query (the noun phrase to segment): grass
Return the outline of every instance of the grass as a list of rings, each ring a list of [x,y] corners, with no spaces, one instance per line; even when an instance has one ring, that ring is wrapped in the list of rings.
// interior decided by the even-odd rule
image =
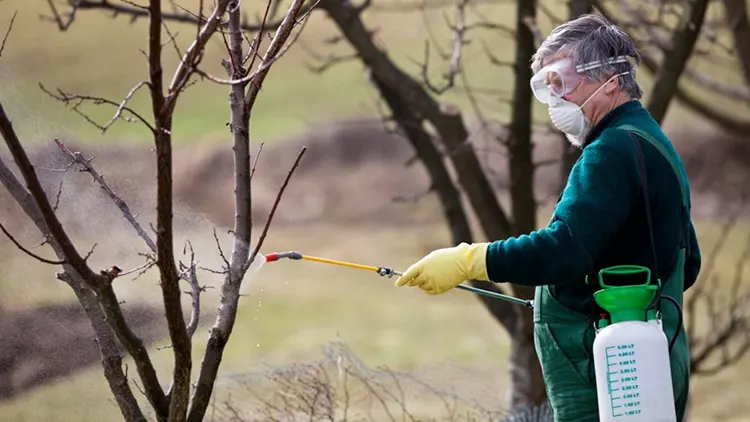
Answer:
[[[339,339],[345,342],[368,364],[393,366],[403,370],[448,360],[490,367],[501,375],[508,352],[506,335],[469,294],[457,293],[433,301],[414,289],[395,291],[391,281],[379,279],[377,275],[306,262],[288,262],[268,265],[251,285],[241,307],[232,341],[228,345],[222,369],[223,376],[251,371],[261,363],[288,363],[314,357],[327,342]],[[374,230],[353,228],[344,232],[332,227],[317,227],[309,230],[281,229],[271,235],[267,251],[292,247],[319,254],[362,262],[386,261],[402,267],[422,251],[424,239],[435,238],[434,230],[426,228],[416,231],[414,237],[403,239],[396,228]],[[46,420],[54,415],[54,420],[114,420],[117,410],[105,401],[109,395],[97,364],[92,369],[40,389],[0,407],[5,420]],[[140,292],[141,300],[154,301],[158,291],[152,279],[134,282],[129,288]],[[167,378],[171,359],[171,351],[151,351],[162,376]],[[79,394],[86,396],[86,415],[65,405],[66,399]],[[195,366],[202,356],[198,353],[205,345],[207,331],[204,327],[195,335]],[[212,242],[208,236],[199,248],[201,261],[208,266],[211,261]],[[211,309],[216,300],[215,290],[208,290],[205,309]],[[131,292],[123,291],[123,297],[133,300]],[[327,233],[329,242],[319,243]],[[203,281],[215,282],[206,274]],[[303,239],[295,245],[293,239]],[[366,249],[355,245],[368,245]]]
[[[391,282],[368,273],[303,261],[267,264],[257,277],[249,279],[233,336],[228,346],[220,375],[219,399],[226,399],[227,390],[237,397],[237,390],[227,386],[234,375],[252,373],[264,364],[277,365],[314,359],[329,341],[343,341],[369,365],[386,365],[401,370],[414,370],[437,365],[453,362],[479,369],[497,382],[493,384],[498,398],[505,397],[504,389],[509,349],[508,337],[471,295],[457,290],[438,297],[430,297],[414,289],[395,290]],[[413,227],[407,232],[397,227],[339,226],[318,225],[299,227],[277,227],[272,230],[264,251],[296,249],[310,254],[365,263],[392,265],[401,269],[448,238],[445,227],[426,225]],[[35,420],[114,420],[118,417],[98,364],[89,369],[40,388],[0,406],[0,412],[7,421]],[[695,420],[727,420],[750,411],[740,392],[747,381],[741,374],[750,369],[750,359],[745,359],[734,368],[714,377],[694,379]],[[120,280],[118,293],[128,302],[135,300],[159,303],[158,288],[152,275],[135,281]],[[728,279],[736,256],[742,249],[749,227],[739,226],[729,239],[717,267],[723,278]],[[209,229],[202,229],[190,234],[203,265],[214,267],[218,261]],[[151,347],[161,377],[168,379],[172,356],[169,350],[157,350],[166,340]],[[707,251],[715,241],[718,228],[715,223],[699,222],[698,227],[702,247]],[[40,286],[52,283],[48,268],[46,280],[28,280],[25,292],[27,298],[42,290]],[[196,333],[194,361],[197,367],[208,332],[205,326]],[[453,387],[478,388],[467,375],[459,380],[443,381]],[[115,238],[98,246],[96,256],[107,255],[109,249],[124,239]],[[216,290],[207,290],[203,309],[215,310]],[[214,286],[218,280],[205,273],[202,280]],[[728,383],[733,387],[716,394],[717,388]],[[59,296],[58,300],[70,300],[73,296],[68,292]],[[70,397],[83,397],[72,404]],[[9,297],[8,302],[21,299]]]

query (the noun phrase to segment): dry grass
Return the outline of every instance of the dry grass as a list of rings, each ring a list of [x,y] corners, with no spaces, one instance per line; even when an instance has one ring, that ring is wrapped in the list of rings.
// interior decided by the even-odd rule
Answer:
[[[372,274],[307,262],[280,262],[268,264],[248,286],[233,338],[227,349],[220,385],[225,385],[238,375],[252,373],[264,365],[287,365],[294,362],[306,362],[318,355],[322,347],[332,341],[343,341],[368,365],[385,365],[400,371],[431,371],[437,387],[454,387],[464,392],[483,391],[501,407],[505,396],[508,338],[471,295],[458,291],[432,298],[414,290],[396,290],[390,282]],[[423,253],[448,240],[444,227],[434,225],[414,226],[407,231],[399,227],[369,226],[335,226],[321,225],[278,227],[272,230],[266,251],[296,249],[310,254],[403,268]],[[109,420],[116,418],[117,410],[113,404],[97,364],[89,369],[42,387],[0,406],[4,420]],[[741,389],[747,382],[743,374],[750,369],[750,361],[746,358],[738,366],[715,377],[694,380],[695,420],[727,420],[750,411]],[[158,289],[151,274],[137,281],[120,280],[118,289],[131,304],[136,301],[158,302]],[[206,227],[200,232],[190,233],[204,265],[215,264],[215,251],[210,230]],[[54,281],[49,277],[31,280],[24,292],[29,299],[39,291],[53,289]],[[160,372],[166,377],[171,363],[171,353],[163,351],[152,351]],[[728,245],[726,261],[731,262],[730,254],[738,249],[748,228],[743,227]],[[236,386],[218,389],[218,403],[237,397]],[[433,408],[441,416],[436,399],[428,397],[412,406]],[[708,239],[715,230],[711,224],[700,224],[701,239]],[[195,343],[196,353],[205,343],[206,329],[199,329]],[[214,291],[210,289],[206,295],[206,309],[212,309],[217,300]],[[70,300],[73,296],[62,288],[56,300]],[[100,246],[103,255],[114,245],[104,244]],[[464,371],[448,370],[452,365],[458,365]],[[203,282],[217,282],[205,274]],[[69,401],[72,396],[83,397],[82,401]]]

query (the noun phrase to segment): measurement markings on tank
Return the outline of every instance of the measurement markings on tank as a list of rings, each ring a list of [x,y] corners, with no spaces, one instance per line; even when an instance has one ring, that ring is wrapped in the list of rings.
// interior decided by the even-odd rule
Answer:
[[[612,417],[617,417],[641,414],[639,395],[639,378],[637,372],[637,361],[635,347],[632,343],[613,346],[605,347],[605,357],[607,368],[606,374],[612,413]]]

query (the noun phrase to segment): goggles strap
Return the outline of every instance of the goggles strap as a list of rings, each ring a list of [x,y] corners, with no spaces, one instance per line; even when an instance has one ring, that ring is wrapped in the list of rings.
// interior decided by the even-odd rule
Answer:
[[[629,58],[623,55],[621,56],[614,57],[603,60],[599,60],[586,63],[579,65],[575,67],[577,73],[581,73],[590,70],[609,64],[624,63],[629,63]]]

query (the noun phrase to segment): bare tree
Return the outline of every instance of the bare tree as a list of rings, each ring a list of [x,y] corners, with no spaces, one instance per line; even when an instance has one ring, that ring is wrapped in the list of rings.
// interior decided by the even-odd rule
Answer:
[[[720,129],[743,137],[750,129],[750,120],[742,118],[704,101],[680,84],[682,78],[729,99],[750,104],[750,84],[743,86],[725,84],[690,68],[687,64],[691,57],[736,67],[735,56],[740,58],[740,69],[745,74],[745,62],[750,55],[746,48],[728,46],[715,34],[729,26],[737,37],[749,30],[747,24],[740,16],[742,7],[730,2],[724,3],[738,14],[727,15],[729,20],[707,21],[706,12],[709,2],[705,0],[668,2],[649,5],[621,0],[596,0],[595,5],[598,12],[625,29],[640,47],[642,54],[642,64],[655,78],[647,106],[648,110],[658,122],[662,122],[672,100],[676,100],[693,112],[716,124]],[[678,25],[669,25],[669,19],[677,18]]]
[[[369,71],[372,81],[391,111],[392,119],[414,147],[432,179],[431,186],[437,191],[455,243],[473,239],[459,193],[450,177],[449,165],[454,168],[460,186],[478,219],[485,236],[494,240],[530,231],[536,227],[536,203],[533,190],[534,166],[531,151],[531,94],[526,86],[531,72],[527,65],[536,48],[538,33],[535,23],[536,11],[535,2],[518,1],[516,31],[483,19],[473,23],[466,22],[465,11],[472,5],[467,1],[459,3],[452,28],[454,33],[451,52],[446,55],[450,63],[444,83],[438,85],[428,79],[429,56],[426,52],[420,78],[413,77],[399,67],[376,44],[360,15],[371,4],[367,1],[359,7],[347,1],[323,0],[319,6],[336,25],[357,56]],[[495,135],[496,140],[508,149],[512,203],[509,217],[495,194],[470,142],[468,128],[462,113],[456,107],[442,103],[436,97],[454,86],[459,79],[465,77],[461,55],[469,30],[498,30],[514,38],[516,43],[516,60],[512,63],[493,62],[499,65],[513,67],[517,77],[512,96],[513,110],[507,133]],[[545,402],[546,394],[533,342],[532,317],[529,312],[479,297],[489,311],[510,334],[513,339],[511,358],[511,408],[515,409]],[[512,285],[513,293],[525,298],[533,297],[533,289]],[[501,287],[484,282],[472,281],[474,285],[498,291]],[[429,128],[433,128],[437,136],[429,136]],[[441,153],[436,140],[446,153]],[[443,161],[443,155],[447,156],[449,163]]]
[[[239,1],[218,0],[208,14],[204,16],[202,1],[197,16],[187,11],[180,15],[164,13],[160,0],[151,0],[148,6],[121,6],[105,2],[72,1],[68,12],[60,12],[50,0],[53,19],[61,30],[67,29],[81,9],[103,8],[148,18],[148,79],[138,83],[121,101],[42,88],[47,93],[63,102],[104,132],[118,120],[140,122],[154,137],[157,170],[156,239],[151,239],[124,202],[105,181],[84,155],[70,150],[60,140],[55,142],[71,160],[68,168],[75,166],[89,173],[112,199],[149,249],[147,263],[136,271],[155,265],[159,270],[162,295],[174,362],[171,384],[166,393],[162,388],[148,352],[123,315],[121,305],[112,287],[117,278],[132,271],[123,272],[117,265],[102,271],[92,270],[87,261],[92,251],[82,256],[59,220],[48,197],[4,107],[0,102],[0,131],[23,178],[22,183],[4,162],[0,159],[0,180],[43,235],[57,257],[53,260],[40,257],[19,243],[4,225],[0,228],[20,250],[47,264],[63,266],[57,277],[72,288],[90,320],[100,348],[105,376],[124,418],[130,421],[145,420],[122,365],[120,343],[133,359],[146,397],[159,421],[203,420],[225,347],[230,337],[236,316],[242,279],[257,255],[284,190],[305,151],[300,152],[278,193],[276,200],[255,247],[251,249],[251,217],[250,114],[266,75],[300,33],[295,31],[313,5],[303,6],[303,0],[294,0],[283,17],[274,23],[270,3],[263,21],[253,28],[258,32],[245,50]],[[189,264],[175,262],[173,222],[172,140],[174,111],[179,97],[198,77],[227,85],[231,92],[231,125],[235,171],[235,206],[234,245],[230,259],[224,259],[220,306],[191,397],[192,340],[200,315],[200,295],[203,289],[198,281],[194,253]],[[199,69],[206,45],[217,32],[229,34],[228,48],[229,59],[224,62],[229,78],[223,80]],[[196,36],[183,53],[164,20],[182,18],[196,23]],[[169,83],[165,84],[161,50],[170,44],[182,57]],[[116,109],[113,118],[106,124],[97,123],[86,114],[84,107],[87,103],[111,105]],[[151,116],[147,117],[128,106],[128,101],[139,88],[148,88],[151,99]],[[189,323],[183,315],[181,281],[189,282],[193,306]],[[266,30],[275,33],[263,54],[261,46]]]

